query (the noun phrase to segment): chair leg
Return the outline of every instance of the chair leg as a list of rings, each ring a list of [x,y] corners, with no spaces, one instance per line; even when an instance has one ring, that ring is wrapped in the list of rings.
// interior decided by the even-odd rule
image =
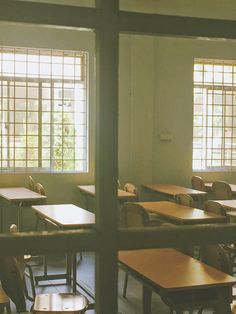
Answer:
[[[37,215],[36,217],[35,230],[36,231],[38,231],[39,225],[39,219]]]
[[[29,278],[30,279],[31,289],[32,297],[30,296],[29,295],[27,288],[26,281],[25,284],[25,294],[27,299],[31,301],[35,301],[34,300],[36,296],[35,286],[33,273],[32,269],[30,265],[26,264],[26,269],[27,267],[28,272],[25,271],[25,276]]]
[[[126,271],[125,276],[123,289],[123,293],[122,295],[125,299],[126,297],[127,292],[128,278],[128,274]]]
[[[6,305],[6,310],[8,314],[12,313],[11,312],[11,310],[10,303]]]

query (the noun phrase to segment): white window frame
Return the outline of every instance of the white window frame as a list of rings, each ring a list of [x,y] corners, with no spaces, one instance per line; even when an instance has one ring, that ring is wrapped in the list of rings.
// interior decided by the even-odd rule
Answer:
[[[1,150],[0,159],[0,168],[2,172],[88,172],[88,166],[88,90],[88,53],[75,51],[13,47],[0,47],[0,120],[1,124],[0,135]]]
[[[193,116],[193,171],[235,171],[236,167],[236,61],[228,60],[223,60],[195,59],[194,66],[194,93]]]

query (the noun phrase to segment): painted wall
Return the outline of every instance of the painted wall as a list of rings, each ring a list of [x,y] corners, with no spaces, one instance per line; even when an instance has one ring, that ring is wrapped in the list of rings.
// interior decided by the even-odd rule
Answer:
[[[144,36],[130,36],[131,72],[130,77],[130,100],[125,105],[130,107],[130,130],[126,132],[130,136],[129,143],[130,160],[126,165],[126,176],[138,185],[149,182],[175,183],[189,186],[192,174],[192,165],[193,89],[193,68],[194,58],[235,59],[236,51],[236,42],[232,41],[214,40],[215,41]],[[236,184],[236,174],[232,172],[217,172],[205,173],[197,173],[207,180],[221,179]],[[169,134],[172,139],[168,141],[163,141],[159,138],[161,134]],[[120,106],[124,106],[123,101]]]
[[[236,4],[234,0],[229,0],[225,1],[221,0],[195,0],[191,1],[187,0],[173,0],[169,1],[163,0],[125,0],[120,0],[120,9],[125,10],[146,13],[157,13],[162,14],[177,15],[197,17],[215,18],[224,19],[230,19],[235,20],[235,13]]]

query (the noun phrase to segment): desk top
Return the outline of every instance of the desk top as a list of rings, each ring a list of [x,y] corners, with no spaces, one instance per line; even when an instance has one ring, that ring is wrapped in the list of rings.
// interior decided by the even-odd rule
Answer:
[[[58,226],[62,228],[84,228],[93,226],[95,223],[95,215],[92,213],[86,210],[72,204],[59,204],[55,205],[35,205],[31,208],[40,215],[40,216],[49,220]]]
[[[206,182],[204,183],[207,189],[210,190],[211,190],[213,182]],[[233,194],[234,193],[235,195],[236,191],[236,185],[234,184],[229,184],[231,188]]]
[[[22,187],[9,187],[7,188],[0,188],[0,197],[1,197],[11,202],[32,201],[40,200],[48,198],[45,196],[40,194],[26,188]]]
[[[137,195],[120,189],[118,189],[118,199],[121,200],[128,200],[137,198]],[[95,196],[95,185],[78,185],[78,189],[82,192],[92,196]]]
[[[145,184],[144,187],[153,191],[166,194],[172,196],[174,196],[181,193],[195,196],[199,195],[205,195],[206,193],[207,192],[192,189],[175,185],[169,184]]]
[[[157,202],[137,202],[142,206],[148,211],[160,215],[164,217],[169,218],[179,223],[203,223],[218,222],[222,222],[226,221],[226,217],[212,213],[203,211],[203,210],[182,205],[177,203],[166,201],[159,201]]]
[[[208,287],[230,286],[236,283],[236,278],[226,274],[197,260],[174,249],[165,248],[163,249],[149,249],[126,251],[119,251],[119,261],[126,266],[135,272],[138,276],[151,281],[153,283],[159,287],[172,291],[188,289],[196,289]]]
[[[232,199],[234,200],[213,200],[216,202],[222,205],[225,209],[236,210],[236,199]]]

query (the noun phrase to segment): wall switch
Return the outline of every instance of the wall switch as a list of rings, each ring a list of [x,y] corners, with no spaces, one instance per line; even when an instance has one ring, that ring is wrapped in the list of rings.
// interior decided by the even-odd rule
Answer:
[[[159,137],[161,141],[172,141],[173,139],[173,134],[172,134],[168,132],[163,132],[159,134]]]

